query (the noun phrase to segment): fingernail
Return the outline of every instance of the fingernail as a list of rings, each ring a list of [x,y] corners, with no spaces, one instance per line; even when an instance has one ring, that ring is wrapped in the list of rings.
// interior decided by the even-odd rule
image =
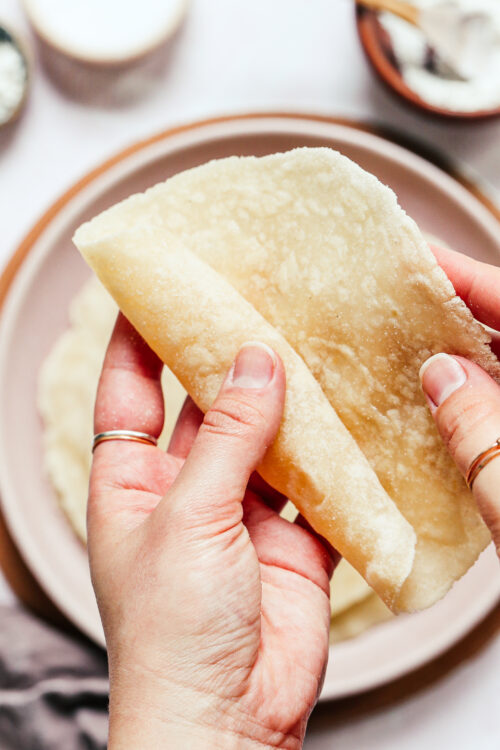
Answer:
[[[449,396],[466,382],[467,377],[465,372],[457,360],[445,353],[439,353],[434,355],[424,362],[420,369],[419,375],[423,390],[436,407],[440,406]]]
[[[276,358],[272,349],[266,345],[259,342],[247,342],[241,348],[236,358],[232,374],[232,385],[242,388],[256,389],[263,388],[268,385],[273,376],[276,362]]]

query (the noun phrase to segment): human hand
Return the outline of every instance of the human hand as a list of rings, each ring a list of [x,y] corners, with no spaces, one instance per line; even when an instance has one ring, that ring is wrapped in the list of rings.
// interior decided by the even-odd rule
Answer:
[[[277,515],[286,500],[253,474],[278,430],[285,396],[285,374],[281,360],[264,346],[244,346],[205,419],[190,400],[186,402],[167,453],[156,447],[128,441],[101,442],[94,452],[88,508],[88,544],[92,578],[106,635],[110,672],[110,748],[254,748],[301,748],[308,717],[319,694],[327,661],[329,626],[329,581],[334,565],[332,554],[301,519],[293,525]],[[158,437],[163,425],[163,399],[160,381],[162,364],[121,314],[109,344],[98,391],[95,413],[95,433],[115,429],[137,430]]]
[[[500,388],[494,380],[477,365],[461,357],[438,353],[425,362],[420,373],[423,388],[440,434],[464,477],[473,460],[482,452],[494,444],[500,436]],[[500,332],[500,269],[474,260],[454,251],[431,247],[437,260],[451,281],[457,293],[467,305],[476,319]],[[480,511],[491,532],[497,551],[500,557],[500,460],[495,459],[482,469],[473,483],[472,489]],[[494,333],[491,347],[498,357],[500,353],[500,333]]]

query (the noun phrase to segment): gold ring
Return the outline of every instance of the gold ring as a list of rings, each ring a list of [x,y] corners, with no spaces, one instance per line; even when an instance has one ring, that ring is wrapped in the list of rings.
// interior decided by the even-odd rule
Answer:
[[[94,435],[92,447],[92,453],[100,443],[113,440],[126,440],[157,446],[157,439],[149,434],[141,432],[128,430],[110,430]]]
[[[500,454],[500,439],[499,437],[493,445],[478,455],[471,463],[468,469],[465,480],[470,490],[474,482],[481,470]]]

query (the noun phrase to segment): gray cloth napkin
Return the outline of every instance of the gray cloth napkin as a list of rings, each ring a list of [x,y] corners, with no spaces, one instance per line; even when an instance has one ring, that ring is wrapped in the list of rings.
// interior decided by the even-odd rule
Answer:
[[[65,634],[44,622],[20,606],[8,607],[0,607],[0,750],[102,750],[106,749],[108,688],[106,654],[82,637]]]

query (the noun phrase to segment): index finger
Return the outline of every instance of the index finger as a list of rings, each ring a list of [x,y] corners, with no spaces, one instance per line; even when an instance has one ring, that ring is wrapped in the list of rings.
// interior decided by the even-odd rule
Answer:
[[[431,245],[432,250],[439,264],[452,283],[458,296],[463,300],[477,320],[499,331],[500,327],[500,268],[489,264],[478,261],[455,251]]]

